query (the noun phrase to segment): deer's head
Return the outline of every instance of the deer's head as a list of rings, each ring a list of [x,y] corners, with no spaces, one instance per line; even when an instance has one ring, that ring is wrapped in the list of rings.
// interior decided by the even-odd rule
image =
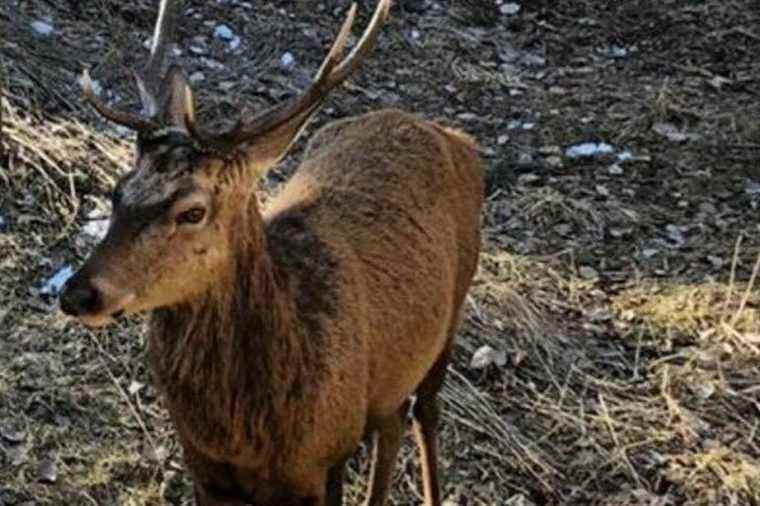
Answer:
[[[107,235],[80,269],[68,282],[61,295],[61,310],[92,326],[106,325],[117,315],[174,305],[201,295],[209,289],[234,254],[230,231],[249,202],[255,180],[281,159],[332,90],[356,70],[373,46],[390,7],[390,0],[380,0],[370,24],[356,46],[346,58],[342,57],[357,6],[352,6],[336,40],[309,88],[299,96],[249,118],[241,118],[234,127],[218,132],[205,131],[196,124],[193,93],[180,68],[172,66],[165,75],[161,73],[162,61],[177,15],[176,1],[162,0],[149,61],[141,75],[135,74],[143,108],[140,114],[113,109],[95,95],[89,75],[84,71],[81,82],[85,98],[103,117],[137,131],[136,155],[133,169],[121,178],[113,192],[113,210]]]

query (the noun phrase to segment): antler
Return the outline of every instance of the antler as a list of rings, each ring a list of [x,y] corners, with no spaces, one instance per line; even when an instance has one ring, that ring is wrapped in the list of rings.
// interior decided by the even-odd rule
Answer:
[[[85,68],[79,82],[81,86],[84,97],[103,117],[113,122],[138,131],[155,128],[156,124],[151,119],[138,114],[118,110],[109,106],[96,95],[93,89],[92,81],[89,75],[89,71]]]
[[[356,3],[353,4],[333,45],[308,89],[299,96],[256,115],[252,120],[239,123],[218,137],[229,143],[237,144],[261,135],[276,128],[294,118],[303,116],[303,122],[316,111],[326,98],[330,91],[338,86],[359,67],[374,46],[381,28],[388,16],[392,0],[380,0],[371,21],[360,40],[345,60],[340,61],[340,57],[345,47],[356,13]]]
[[[116,123],[138,131],[154,129],[159,126],[156,117],[159,111],[157,98],[160,94],[161,72],[168,42],[173,37],[180,0],[160,0],[159,13],[154,32],[153,41],[150,55],[142,76],[135,72],[135,76],[143,107],[143,114],[132,113],[118,110],[109,106],[94,93],[91,79],[87,70],[83,71],[80,82],[85,100],[93,106],[102,116]]]

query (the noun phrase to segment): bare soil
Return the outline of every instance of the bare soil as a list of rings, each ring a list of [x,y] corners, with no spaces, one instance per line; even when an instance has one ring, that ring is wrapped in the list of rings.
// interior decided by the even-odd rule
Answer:
[[[441,445],[442,476],[449,505],[760,505],[760,291],[755,280],[760,258],[760,4],[752,1],[684,0],[611,2],[595,0],[523,0],[517,13],[509,16],[487,1],[405,1],[398,4],[369,64],[334,95],[303,138],[330,120],[384,107],[398,107],[459,126],[478,138],[489,166],[483,252],[445,392]],[[144,366],[145,337],[140,319],[124,321],[106,331],[92,332],[58,315],[55,299],[39,289],[63,265],[78,266],[96,242],[82,227],[109,214],[107,192],[131,162],[131,134],[101,122],[80,100],[75,77],[87,65],[108,99],[129,106],[137,105],[128,70],[145,58],[157,2],[2,0],[0,6],[0,85],[2,92],[0,151],[0,505],[123,505],[191,504],[191,487],[173,431]],[[226,122],[244,105],[254,110],[303,90],[328,48],[349,3],[192,1],[179,32],[180,61],[194,78],[203,119]],[[400,458],[393,496],[394,504],[421,504],[417,454],[410,440]],[[364,447],[352,464],[347,504],[359,504],[364,495],[369,462]],[[262,199],[286,179],[301,157],[302,142],[261,187]],[[605,142],[613,151],[590,157],[571,158],[565,150],[581,142]],[[242,40],[238,51],[213,36],[215,26],[224,23]],[[53,28],[49,36],[36,33],[31,23],[42,20]],[[357,34],[373,3],[364,0]]]

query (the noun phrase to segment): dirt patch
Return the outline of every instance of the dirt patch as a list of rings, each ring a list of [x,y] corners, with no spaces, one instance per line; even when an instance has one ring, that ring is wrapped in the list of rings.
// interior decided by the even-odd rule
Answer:
[[[334,95],[304,137],[329,120],[387,106],[400,107],[459,125],[479,139],[489,165],[484,250],[446,390],[441,455],[445,496],[456,504],[701,505],[760,504],[760,371],[760,294],[756,280],[760,247],[760,59],[760,7],[751,1],[671,0],[665,2],[543,1],[497,3],[430,1],[400,1],[369,65]],[[86,64],[110,101],[137,106],[128,69],[146,55],[156,2],[7,2],[0,3],[0,77],[3,93],[0,181],[0,504],[189,504],[191,489],[171,427],[146,374],[141,321],[126,321],[105,332],[91,332],[60,318],[43,285],[62,266],[78,264],[96,242],[97,223],[109,214],[108,192],[131,160],[131,134],[100,121],[80,102],[75,75]],[[324,55],[347,5],[294,2],[192,2],[180,30],[179,59],[195,82],[203,120],[223,123],[243,104],[254,110],[302,90]],[[417,504],[421,497],[416,451],[409,443],[402,452],[393,494],[395,504]],[[363,448],[351,466],[348,504],[361,502],[369,462]],[[301,155],[303,140],[268,180],[262,198],[290,174]],[[471,367],[472,356],[486,344],[506,358],[483,368]],[[218,25],[226,24],[240,45],[213,36]]]

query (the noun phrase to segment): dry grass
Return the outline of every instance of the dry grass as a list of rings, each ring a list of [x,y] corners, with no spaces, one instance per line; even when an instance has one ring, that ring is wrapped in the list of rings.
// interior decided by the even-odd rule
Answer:
[[[424,35],[417,46],[408,46],[403,35],[411,27],[398,15],[380,43],[380,58],[330,103],[331,115],[342,116],[389,103],[434,116],[477,112],[467,128],[482,141],[493,172],[518,152],[598,136],[652,155],[653,163],[625,167],[625,178],[607,178],[605,163],[576,162],[555,173],[545,167],[532,169],[544,179],[534,186],[501,186],[490,195],[484,215],[485,242],[480,268],[468,301],[467,316],[445,390],[441,450],[446,495],[454,504],[705,505],[760,504],[760,356],[760,292],[752,202],[742,186],[758,164],[747,162],[751,149],[714,154],[713,139],[747,147],[757,142],[757,128],[735,117],[750,108],[741,79],[758,73],[741,58],[733,78],[742,83],[720,95],[700,95],[721,68],[704,44],[719,36],[710,32],[690,46],[695,66],[657,83],[646,65],[675,69],[658,54],[641,58],[641,66],[618,78],[611,65],[601,62],[597,73],[574,74],[567,65],[605,41],[608,9],[586,2],[554,2],[548,12],[524,2],[525,19],[551,48],[560,47],[539,80],[529,70],[509,80],[485,56],[493,46],[523,45],[535,53],[529,30],[474,29],[441,11],[420,18],[415,26]],[[11,35],[0,43],[3,124],[0,157],[0,239],[0,504],[188,504],[192,485],[182,467],[182,454],[144,367],[144,337],[139,319],[93,333],[57,316],[55,301],[39,296],[38,285],[64,263],[77,263],[94,245],[80,230],[88,216],[108,214],[106,194],[130,161],[130,138],[95,121],[76,98],[73,78],[81,62],[98,63],[94,73],[115,91],[112,99],[131,104],[120,63],[130,63],[149,28],[126,24],[123,15],[153,12],[149,1],[119,8],[107,0],[85,4],[78,17],[44,2],[30,2],[18,11],[20,22],[10,25],[10,2],[0,3],[0,30]],[[272,70],[282,49],[291,49],[307,71],[320,60],[321,50],[300,33],[311,22],[298,19],[295,31],[278,3],[268,3],[234,28],[250,41],[258,31],[277,36],[248,55],[231,55],[225,68],[202,84],[208,114],[227,115],[239,97],[216,94],[219,83],[247,74],[239,93],[257,104],[299,87],[301,75]],[[631,38],[651,22],[661,27],[694,9],[724,13],[705,22],[735,25],[756,12],[732,2],[701,2],[669,11],[647,6],[645,20],[625,6],[612,9],[631,22],[617,35]],[[401,454],[393,496],[396,505],[421,502],[416,452],[408,443]],[[703,144],[665,145],[649,130],[654,121],[682,121],[707,139]],[[362,447],[350,470],[347,503],[358,504],[364,495],[368,470],[367,449]],[[498,146],[509,104],[540,126]],[[59,46],[32,38],[27,22],[51,12],[66,44]],[[658,235],[665,224],[694,219],[688,248],[668,248]],[[505,367],[470,368],[472,354],[486,344],[507,354]],[[311,18],[317,22],[317,39],[328,40],[335,21],[328,12]],[[580,91],[564,95],[543,93],[544,78]],[[58,475],[54,485],[40,481],[40,465],[53,461]],[[739,56],[757,46],[751,39],[731,31],[729,42],[740,36]],[[710,200],[697,190],[713,186],[729,195]],[[598,278],[578,277],[578,265],[594,265]],[[665,29],[647,36],[655,46],[671,36]],[[722,254],[728,261],[714,269],[704,258]],[[208,5],[207,18],[227,20],[227,15]],[[292,160],[269,181],[273,187],[292,165]],[[203,29],[201,20],[191,21],[187,36]],[[611,195],[601,197],[594,187],[605,184]],[[610,237],[613,227],[627,229],[626,235]],[[109,43],[92,39],[93,31],[107,36]],[[638,251],[659,248],[650,260]],[[264,70],[278,79],[257,80]],[[714,210],[694,211],[709,202]],[[587,58],[575,66],[596,64]]]

